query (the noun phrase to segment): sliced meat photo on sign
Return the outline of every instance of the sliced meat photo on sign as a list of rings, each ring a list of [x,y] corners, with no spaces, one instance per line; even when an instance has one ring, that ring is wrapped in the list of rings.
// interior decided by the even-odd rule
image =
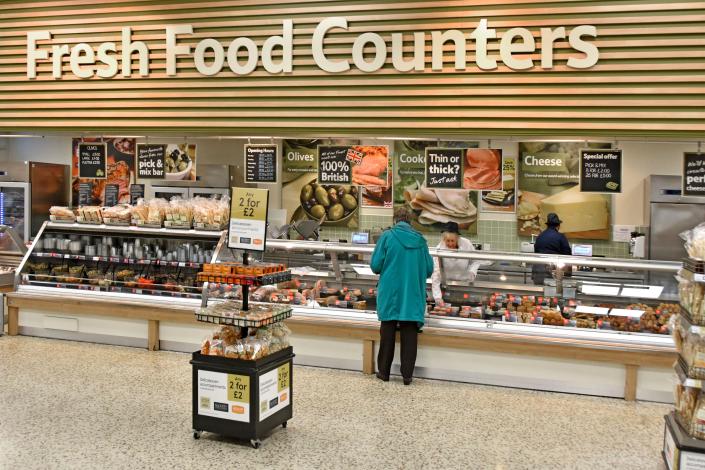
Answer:
[[[463,176],[463,188],[473,190],[502,190],[502,151],[499,149],[471,149],[466,150],[465,168]]]

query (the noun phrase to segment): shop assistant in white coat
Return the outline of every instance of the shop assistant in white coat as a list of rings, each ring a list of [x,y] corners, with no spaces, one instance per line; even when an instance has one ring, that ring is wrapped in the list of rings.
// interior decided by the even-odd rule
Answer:
[[[481,266],[492,264],[485,261],[474,261],[467,259],[443,258],[434,257],[434,270],[432,276],[432,294],[436,305],[443,305],[443,289],[447,281],[457,281],[470,283],[474,282],[478,271]],[[462,252],[475,251],[474,246],[471,241],[460,236],[459,231],[458,224],[454,222],[449,222],[442,233],[441,240],[437,248],[443,250],[457,250]]]

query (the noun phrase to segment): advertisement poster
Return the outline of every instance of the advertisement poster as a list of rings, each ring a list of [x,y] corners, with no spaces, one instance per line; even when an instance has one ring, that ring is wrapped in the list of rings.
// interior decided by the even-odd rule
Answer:
[[[389,153],[389,147],[385,145],[381,146],[353,146],[351,150],[361,156],[361,160],[357,163],[353,165],[353,183],[361,186],[362,194],[362,207],[377,207],[392,208],[392,162]]]
[[[593,150],[583,149],[580,153],[580,188],[581,192],[588,192],[614,194],[621,193],[622,167],[622,150],[617,149],[607,150]]]
[[[322,227],[354,229],[359,227],[359,206],[360,194],[359,187],[339,184],[319,184],[318,179],[318,146],[341,146],[350,147],[358,144],[349,140],[313,139],[315,140],[283,140],[282,192],[282,207],[287,213],[287,224],[294,224],[309,220],[319,221]]]
[[[519,144],[517,227],[519,236],[538,235],[545,227],[545,221],[548,214],[553,212],[557,214],[562,221],[561,230],[569,239],[598,239],[609,240],[611,219],[611,197],[607,195],[581,192],[579,187],[580,169],[580,151],[587,145],[582,142],[527,142]],[[610,149],[611,143],[589,143],[587,147],[591,149]]]
[[[501,190],[481,191],[481,212],[515,213],[516,209],[516,158],[512,157],[503,157],[502,186]]]
[[[137,144],[137,179],[165,179],[166,173],[166,144]]]
[[[465,150],[463,178],[463,188],[473,190],[501,190],[503,185],[502,180],[502,150],[498,149],[476,148],[469,148]]]
[[[461,149],[476,148],[480,145],[475,142],[463,142],[404,140],[395,142],[393,156],[393,203],[395,211],[405,208],[412,211],[412,225],[419,231],[440,233],[446,223],[452,221],[458,223],[461,231],[465,235],[473,235],[477,233],[478,202],[478,192],[465,189],[429,189],[424,187],[426,166],[425,156],[426,148],[457,148]]]
[[[198,370],[198,414],[218,418],[247,423],[250,419],[250,376],[243,375],[228,374],[204,370]]]
[[[705,196],[705,154],[690,152],[684,153],[683,164],[682,195],[700,197]]]
[[[244,147],[245,163],[245,183],[277,183],[277,177],[278,145],[274,144],[246,144]]]
[[[286,363],[271,371],[264,374],[259,377],[259,385],[260,411],[259,420],[263,421],[267,418],[290,405],[290,379],[291,375],[290,367],[290,363]]]
[[[231,197],[231,206],[228,239],[228,247],[232,249],[238,249],[258,251],[264,251],[266,243],[266,231],[269,196],[269,189],[241,188],[233,187]]]
[[[84,205],[105,205],[105,189],[107,184],[114,184],[119,186],[118,203],[130,203],[130,185],[134,178],[135,168],[135,154],[136,144],[135,139],[127,138],[112,138],[108,139],[92,138],[73,138],[72,143],[72,205],[79,206],[79,189],[83,183],[85,189],[89,184],[91,188],[90,196],[86,198]],[[106,156],[107,176],[100,178],[79,178],[80,144],[93,143],[105,142],[106,146]]]
[[[197,171],[196,163],[197,161],[197,148],[196,144],[181,143],[179,144],[166,144],[165,170],[164,179],[168,181],[196,181]]]

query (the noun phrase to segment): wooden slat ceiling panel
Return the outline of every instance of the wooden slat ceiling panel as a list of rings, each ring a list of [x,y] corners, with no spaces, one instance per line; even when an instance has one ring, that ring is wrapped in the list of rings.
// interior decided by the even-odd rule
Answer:
[[[0,2],[0,131],[30,131],[34,129],[81,132],[123,130],[150,132],[279,135],[313,134],[330,135],[401,135],[542,134],[672,135],[705,136],[705,1],[603,0],[569,0],[537,2],[526,0],[463,0],[419,1],[321,0],[167,1],[71,0],[67,1]],[[452,45],[445,46],[443,72],[430,72],[430,31],[456,29],[471,33],[480,18],[487,18],[500,37],[511,27],[528,27],[541,47],[539,28],[590,24],[598,27],[599,36],[594,42],[601,51],[600,62],[590,70],[577,71],[566,66],[567,59],[576,54],[565,40],[555,42],[554,70],[514,71],[501,64],[494,72],[481,71],[474,64],[475,44],[468,40],[467,71],[454,71]],[[165,76],[165,24],[193,24],[196,34],[179,42],[194,47],[202,38],[216,38],[226,47],[235,37],[250,36],[260,47],[269,36],[281,33],[281,20],[294,19],[294,74],[273,76],[260,67],[248,76],[235,76],[227,67],[215,77],[203,77],[196,71],[192,58],[180,58],[177,63],[178,77]],[[37,80],[26,79],[26,32],[32,30],[51,30],[56,44],[117,42],[120,51],[121,27],[132,27],[132,41],[144,41],[150,48],[150,78],[77,79],[64,61],[64,79],[53,80],[50,63],[39,63]],[[407,32],[405,53],[412,54],[411,32],[426,31],[426,72],[403,74],[393,69],[390,57],[382,70],[368,75],[355,69],[335,76],[320,70],[312,59],[310,38],[318,21],[331,16],[346,16],[350,26],[348,33],[332,33],[326,41],[326,52],[332,59],[349,58],[352,43],[362,32],[377,32],[391,45],[391,33]],[[491,54],[498,55],[498,41],[489,45]],[[540,62],[540,52],[530,56]]]

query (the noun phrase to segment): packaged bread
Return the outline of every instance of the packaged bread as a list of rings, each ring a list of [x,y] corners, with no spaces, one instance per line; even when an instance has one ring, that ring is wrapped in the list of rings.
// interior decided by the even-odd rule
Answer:
[[[98,206],[81,206],[78,210],[78,221],[83,223],[92,224],[103,224],[102,213],[102,208]]]
[[[685,241],[684,245],[689,256],[694,259],[702,261],[705,260],[705,223],[702,223],[692,229],[681,233],[680,237]]]
[[[149,207],[144,198],[139,198],[137,202],[132,208],[132,220],[135,225],[142,225],[146,224],[149,217]]]
[[[164,208],[164,224],[166,227],[187,228],[191,228],[193,220],[192,204],[188,201],[174,196]]]
[[[51,220],[61,222],[76,222],[76,216],[72,210],[67,207],[63,206],[52,206],[49,210]]]
[[[105,223],[109,225],[129,225],[132,218],[132,206],[125,204],[119,204],[112,207],[106,207],[102,208],[102,217]]]
[[[686,366],[686,372],[689,377],[697,379],[705,379],[705,334],[704,327],[694,326],[689,323],[683,316],[679,316],[676,328],[674,332],[674,340],[677,349]]]

